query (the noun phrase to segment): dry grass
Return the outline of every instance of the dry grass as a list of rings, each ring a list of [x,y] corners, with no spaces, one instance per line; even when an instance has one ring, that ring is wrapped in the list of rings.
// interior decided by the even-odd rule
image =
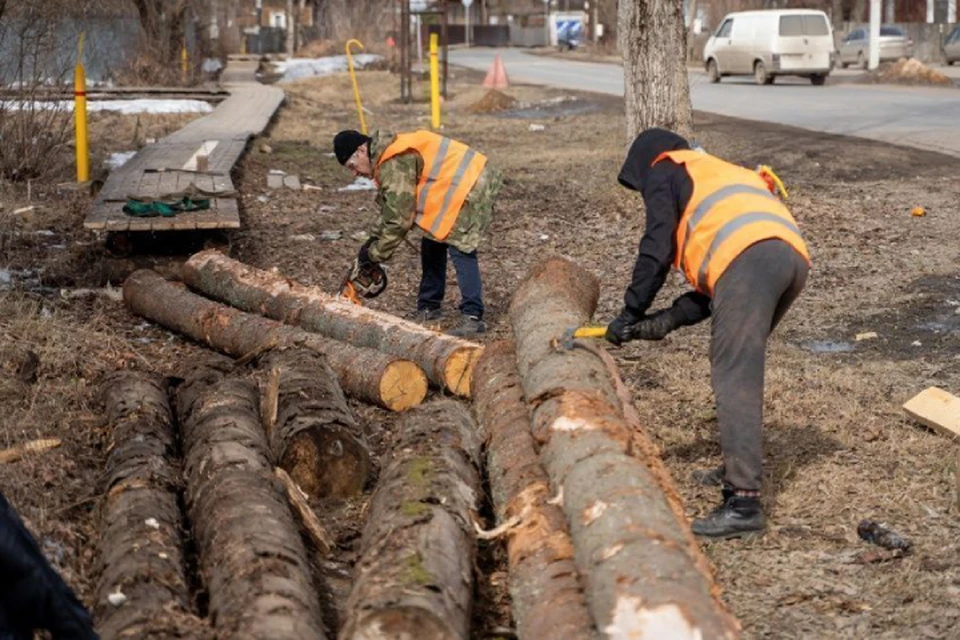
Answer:
[[[954,477],[960,446],[905,420],[899,404],[932,383],[960,393],[960,341],[955,333],[932,334],[922,327],[929,309],[941,309],[953,295],[960,233],[954,214],[960,194],[952,159],[863,141],[841,140],[771,126],[700,116],[698,136],[709,150],[747,165],[770,162],[791,188],[791,204],[811,244],[815,266],[807,289],[772,340],[767,370],[766,497],[772,529],[760,539],[706,545],[731,608],[744,624],[747,638],[956,638],[960,569]],[[614,99],[580,96],[580,101],[545,102],[568,93],[513,85],[505,92],[536,113],[469,114],[466,109],[484,96],[480,75],[457,72],[444,113],[445,132],[483,150],[508,175],[493,227],[480,256],[492,339],[510,333],[504,316],[512,292],[531,264],[556,253],[571,256],[603,281],[598,321],[609,320],[619,309],[642,229],[640,200],[615,184],[625,146],[620,108]],[[55,293],[0,293],[0,339],[40,355],[40,379],[33,385],[3,380],[0,447],[39,437],[62,437],[65,446],[0,469],[0,483],[53,554],[64,551],[57,565],[89,602],[93,583],[96,481],[103,462],[101,422],[92,400],[99,376],[117,367],[141,367],[176,375],[204,350],[147,325],[105,298],[60,299]],[[249,153],[236,174],[245,228],[233,238],[235,257],[332,291],[360,244],[350,236],[366,229],[374,216],[373,192],[338,192],[352,180],[328,153],[336,130],[357,126],[349,79],[345,75],[285,85],[291,97],[268,136],[273,153]],[[706,324],[677,333],[661,343],[632,345],[615,351],[642,416],[694,515],[714,505],[717,495],[688,481],[689,471],[720,461],[706,352],[710,328]],[[94,285],[107,260],[78,228],[83,199],[63,201],[50,189],[33,228],[52,228],[56,236],[10,235],[4,249],[9,264],[73,273],[74,285]],[[400,130],[428,126],[428,104],[398,104],[399,80],[381,71],[359,75],[370,127]],[[860,565],[855,556],[869,547],[855,537],[860,518],[879,519],[914,540],[915,552],[899,561]],[[498,547],[485,547],[475,632],[508,623]],[[389,265],[392,286],[370,306],[402,314],[413,307],[420,257],[403,245]],[[358,533],[362,500],[346,506],[315,505],[340,545],[349,550]],[[391,447],[393,415],[353,403],[370,429],[373,449],[380,454]],[[813,340],[850,340],[856,332],[871,330],[881,337],[846,354],[814,354],[800,347]],[[273,168],[295,173],[321,191],[269,191],[265,172]],[[132,138],[131,123],[97,123],[117,137],[111,150],[123,150]],[[451,272],[446,324],[456,322],[457,291]],[[298,241],[291,236],[339,230],[341,240]],[[683,287],[672,277],[657,304],[666,305]],[[353,549],[333,560],[349,571]],[[908,215],[918,203],[930,212],[922,219]],[[67,259],[52,244],[69,244]],[[531,121],[546,125],[544,131],[529,131]]]

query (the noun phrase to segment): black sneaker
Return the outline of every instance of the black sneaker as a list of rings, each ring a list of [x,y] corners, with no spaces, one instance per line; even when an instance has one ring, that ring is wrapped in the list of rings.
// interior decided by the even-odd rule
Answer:
[[[487,332],[487,327],[486,322],[475,316],[463,316],[460,324],[448,331],[448,335],[465,338],[473,337]]]
[[[698,484],[705,486],[721,486],[725,475],[725,466],[721,464],[720,466],[714,468],[694,470],[691,474],[691,479]]]
[[[725,497],[725,501],[706,516],[694,520],[691,528],[695,535],[708,538],[723,539],[740,537],[757,534],[763,531],[766,527],[765,518],[759,498],[730,495]]]
[[[442,317],[442,309],[421,309],[408,316],[408,320],[422,324],[429,322],[439,321]]]

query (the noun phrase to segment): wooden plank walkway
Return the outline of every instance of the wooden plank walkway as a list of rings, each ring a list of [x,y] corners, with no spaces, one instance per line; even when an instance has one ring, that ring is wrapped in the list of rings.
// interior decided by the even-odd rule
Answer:
[[[176,132],[142,149],[121,168],[111,173],[89,211],[84,224],[86,229],[114,231],[157,231],[195,229],[240,228],[239,211],[230,172],[245,150],[249,138],[263,131],[284,99],[283,91],[276,87],[259,84],[255,78],[258,61],[231,59],[222,76],[222,83],[230,95],[209,114],[191,122]],[[192,186],[214,194],[209,211],[184,212],[172,217],[137,218],[123,213],[122,208],[129,196],[143,199],[158,198],[187,189]],[[197,155],[208,155],[207,168],[198,172]]]

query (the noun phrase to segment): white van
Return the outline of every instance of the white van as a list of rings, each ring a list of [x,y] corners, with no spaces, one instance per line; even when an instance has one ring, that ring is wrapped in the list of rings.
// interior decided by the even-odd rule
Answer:
[[[706,44],[704,50],[704,61],[707,72],[712,82],[719,82],[721,77],[729,75],[754,75],[757,84],[772,84],[778,75],[792,75],[808,77],[813,85],[823,85],[833,66],[836,53],[832,28],[826,15],[823,11],[798,9],[737,12],[728,14]]]

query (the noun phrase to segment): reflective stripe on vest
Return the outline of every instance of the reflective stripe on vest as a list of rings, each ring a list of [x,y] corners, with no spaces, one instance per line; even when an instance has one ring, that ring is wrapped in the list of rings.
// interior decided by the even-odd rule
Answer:
[[[754,172],[696,151],[675,151],[662,154],[653,164],[665,158],[684,165],[694,185],[693,193],[681,218],[675,236],[677,251],[674,266],[682,270],[691,284],[699,291],[712,295],[714,286],[733,260],[750,246],[763,240],[775,238],[785,241],[809,262],[809,253],[794,219],[782,202],[770,192],[765,182]]]
[[[380,156],[375,172],[383,162],[404,152],[415,151],[422,157],[424,164],[417,186],[415,223],[439,241],[445,239],[453,228],[467,196],[485,167],[487,158],[461,142],[427,131],[418,131],[412,133],[398,134],[396,140],[389,145]]]

